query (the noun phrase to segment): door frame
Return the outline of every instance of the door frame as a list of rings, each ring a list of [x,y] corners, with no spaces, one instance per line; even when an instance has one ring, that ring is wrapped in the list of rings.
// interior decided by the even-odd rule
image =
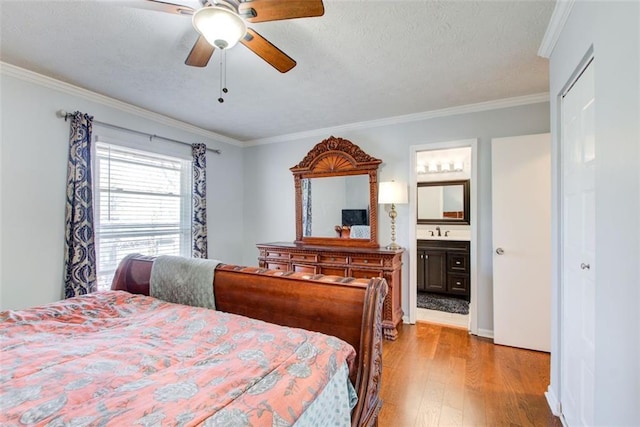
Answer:
[[[415,324],[417,316],[417,290],[415,284],[417,280],[417,208],[415,192],[417,185],[417,152],[457,148],[471,148],[470,219],[470,264],[471,270],[470,279],[469,330],[473,335],[478,335],[477,291],[478,287],[478,174],[478,138],[470,139],[446,141],[410,146],[410,181],[409,186],[410,190],[409,199],[409,266],[408,319],[408,323]]]

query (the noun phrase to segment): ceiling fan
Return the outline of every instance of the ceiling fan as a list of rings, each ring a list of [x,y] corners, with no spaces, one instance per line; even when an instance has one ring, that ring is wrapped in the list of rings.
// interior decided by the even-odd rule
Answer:
[[[246,22],[255,23],[306,17],[322,16],[325,12],[322,0],[202,0],[203,8],[195,9],[187,6],[156,0],[147,0],[138,7],[181,15],[192,15],[192,22],[199,35],[185,62],[188,66],[203,67],[207,65],[216,48],[227,49],[233,47],[238,41],[282,73],[286,73],[296,65],[296,61],[290,57],[251,28],[247,27]]]

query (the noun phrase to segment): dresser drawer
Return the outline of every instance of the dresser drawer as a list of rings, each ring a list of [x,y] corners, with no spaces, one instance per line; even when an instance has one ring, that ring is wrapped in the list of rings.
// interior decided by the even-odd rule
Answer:
[[[321,263],[342,264],[348,264],[348,257],[343,255],[336,255],[326,254],[324,255],[319,255],[319,262]]]
[[[298,272],[312,274],[317,274],[318,267],[316,266],[310,265],[296,264],[292,264],[292,269],[294,272]]]
[[[291,254],[290,258],[292,262],[310,262],[314,263],[318,261],[318,256],[314,254]]]
[[[338,267],[324,267],[324,266],[320,268],[320,273],[326,275],[331,275],[336,276],[347,277],[348,275],[348,270],[346,267],[342,268]]]
[[[276,259],[284,259],[288,260],[289,258],[289,253],[285,252],[273,251],[270,250],[266,252],[265,258]]]
[[[450,252],[447,254],[448,266],[448,271],[455,272],[465,273],[469,271],[469,255],[462,253],[456,253]]]
[[[354,269],[350,269],[350,276],[355,278],[359,278],[370,279],[376,277],[383,277],[383,271],[381,270],[372,270]]]
[[[360,256],[352,256],[351,259],[351,265],[358,266],[365,266],[378,267],[383,265],[383,259],[381,258],[371,258]]]
[[[267,269],[284,271],[288,271],[288,264],[286,263],[282,263],[268,262],[267,261],[266,266]]]

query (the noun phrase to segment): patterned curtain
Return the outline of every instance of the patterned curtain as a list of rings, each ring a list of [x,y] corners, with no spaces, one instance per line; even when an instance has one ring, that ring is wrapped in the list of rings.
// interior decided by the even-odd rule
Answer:
[[[64,288],[65,298],[91,293],[97,290],[95,244],[93,216],[92,177],[91,166],[91,138],[93,117],[76,111],[70,116],[71,120],[70,141],[68,162],[65,219]]]
[[[206,202],[206,144],[192,144],[193,166],[193,175],[192,184],[193,188],[192,195],[192,204],[193,208],[192,217],[192,254],[193,258],[208,258],[207,239],[207,225]]]
[[[303,232],[303,236],[311,236],[312,230],[312,212],[311,185],[311,179],[301,179],[302,197],[302,214]]]

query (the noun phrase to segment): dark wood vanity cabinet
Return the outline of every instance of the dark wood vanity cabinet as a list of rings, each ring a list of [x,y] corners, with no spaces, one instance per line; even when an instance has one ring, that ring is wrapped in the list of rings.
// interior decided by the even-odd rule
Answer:
[[[287,271],[304,272],[310,274],[336,275],[345,277],[364,278],[383,277],[386,281],[389,288],[384,302],[382,323],[383,335],[386,339],[395,340],[398,333],[397,327],[402,320],[401,293],[402,278],[401,277],[403,249],[393,250],[382,248],[368,248],[301,245],[293,243],[282,242],[257,244],[259,252],[259,267]]]
[[[439,240],[418,240],[417,245],[417,291],[430,292],[460,296],[469,298],[470,276],[470,245],[468,241]]]
[[[442,293],[447,291],[446,262],[446,252],[442,251],[428,250],[418,250],[418,266],[417,271],[418,291],[429,292],[438,292]]]

